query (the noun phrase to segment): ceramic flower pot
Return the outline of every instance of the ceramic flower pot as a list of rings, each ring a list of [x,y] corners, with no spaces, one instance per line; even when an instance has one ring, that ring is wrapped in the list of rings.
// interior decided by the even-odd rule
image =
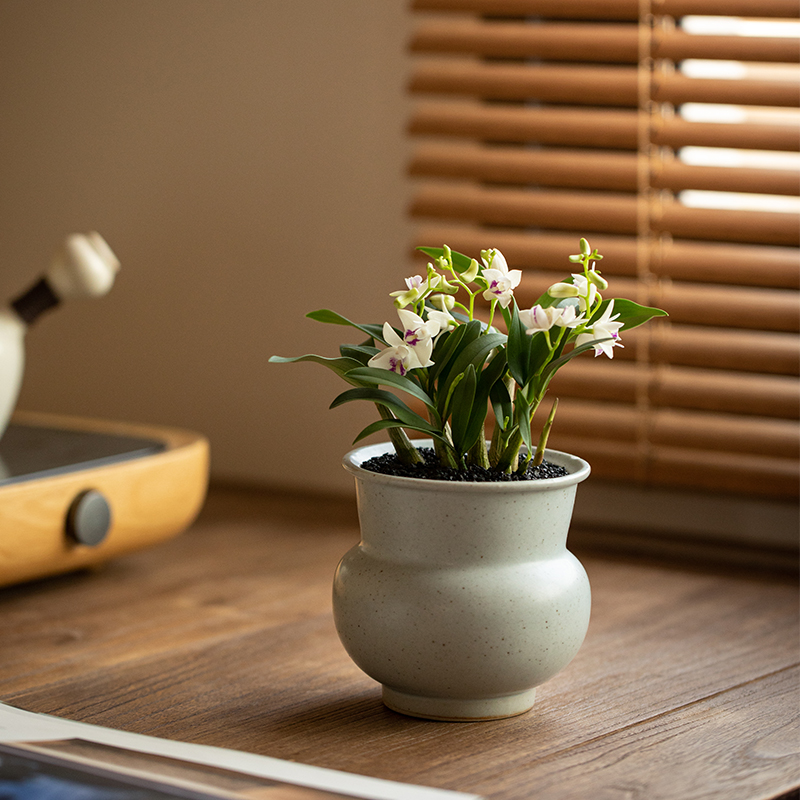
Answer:
[[[335,573],[333,593],[334,618],[340,639],[356,665],[382,685],[384,702],[389,708],[411,716],[447,720],[481,720],[514,716],[532,708],[536,687],[564,668],[578,652],[587,631],[590,613],[590,586],[581,563],[565,547],[578,482],[589,476],[589,464],[574,456],[548,449],[546,459],[570,470],[567,476],[545,480],[492,483],[458,483],[391,476],[364,470],[361,463],[392,448],[386,444],[361,447],[345,456],[344,467],[355,476],[362,540],[343,557]]]

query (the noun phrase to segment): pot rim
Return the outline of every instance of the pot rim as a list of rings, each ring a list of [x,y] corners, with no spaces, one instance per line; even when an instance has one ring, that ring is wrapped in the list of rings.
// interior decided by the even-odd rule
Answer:
[[[568,487],[583,481],[590,476],[591,468],[589,463],[577,456],[564,452],[547,448],[545,452],[545,457],[553,463],[564,467],[570,471],[568,475],[537,480],[489,482],[471,481],[448,481],[383,474],[365,469],[361,466],[363,462],[392,450],[393,446],[389,441],[375,444],[366,445],[353,449],[343,457],[343,467],[359,480],[379,484],[401,486],[415,489],[436,491],[503,492],[526,492],[545,491]],[[418,447],[433,447],[432,439],[415,439],[411,442]]]

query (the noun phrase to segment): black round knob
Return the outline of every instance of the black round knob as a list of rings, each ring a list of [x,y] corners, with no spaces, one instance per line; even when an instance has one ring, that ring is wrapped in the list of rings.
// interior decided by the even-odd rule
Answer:
[[[97,546],[105,539],[111,525],[111,510],[108,502],[101,492],[90,488],[76,496],[69,508],[66,519],[66,532],[68,537],[80,544],[91,546]]]

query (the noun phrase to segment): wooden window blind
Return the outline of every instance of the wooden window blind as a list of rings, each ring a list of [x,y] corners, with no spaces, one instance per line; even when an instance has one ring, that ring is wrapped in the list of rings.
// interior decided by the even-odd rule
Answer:
[[[800,374],[800,218],[795,208],[779,206],[800,195],[800,129],[798,125],[800,49],[796,35],[726,35],[691,32],[688,23],[703,15],[718,29],[733,16],[753,34],[762,20],[786,21],[800,17],[795,0],[414,0],[411,136],[415,139],[409,170],[415,181],[410,213],[417,223],[416,244],[442,245],[473,255],[484,247],[496,247],[525,275],[516,295],[521,308],[529,307],[546,287],[571,271],[567,258],[583,235],[606,257],[599,266],[612,285],[608,291],[666,309],[671,316],[625,334],[613,361],[584,355],[560,372],[551,386],[561,401],[550,445],[587,457],[597,475],[647,484],[794,498],[799,493]],[[684,68],[692,59],[711,66],[734,62],[737,78],[694,76]],[[698,164],[683,156],[693,147],[746,162]],[[706,207],[688,202],[691,193],[703,198],[745,200],[744,207]],[[711,117],[696,119],[684,112],[694,106]]]

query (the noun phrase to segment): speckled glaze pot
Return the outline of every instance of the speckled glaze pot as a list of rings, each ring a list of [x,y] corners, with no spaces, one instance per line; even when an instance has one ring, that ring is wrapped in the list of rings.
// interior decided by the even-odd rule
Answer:
[[[574,456],[548,449],[546,459],[565,467],[571,474],[558,478],[526,482],[456,483],[384,475],[362,469],[361,463],[392,448],[389,443],[358,448],[345,456],[344,467],[355,476],[362,540],[343,557],[336,571],[333,590],[334,619],[340,639],[356,665],[383,686],[383,701],[389,708],[408,715],[432,719],[471,721],[508,717],[527,712],[534,704],[535,687],[562,670],[578,652],[587,631],[590,613],[590,586],[581,563],[565,547],[578,483],[589,477],[589,464]]]

